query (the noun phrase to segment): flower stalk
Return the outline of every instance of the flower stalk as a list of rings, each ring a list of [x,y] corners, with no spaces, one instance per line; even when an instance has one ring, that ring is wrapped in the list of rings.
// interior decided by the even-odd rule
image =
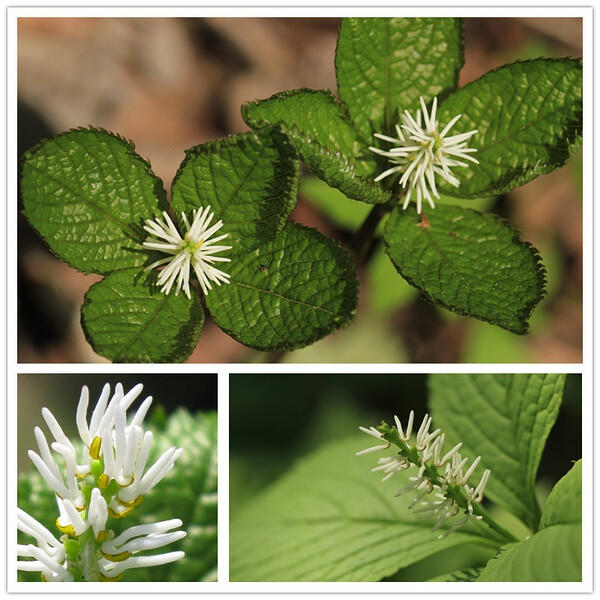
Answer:
[[[413,437],[414,412],[411,411],[406,427],[403,429],[399,419],[395,417],[396,426],[389,426],[385,421],[377,428],[359,428],[365,433],[379,441],[377,445],[358,452],[357,455],[388,450],[393,445],[399,449],[398,454],[379,459],[378,464],[372,471],[382,471],[384,475],[383,480],[389,479],[398,472],[414,467],[418,468],[417,475],[412,477],[410,483],[397,491],[396,497],[412,491],[416,493],[408,508],[422,505],[416,511],[437,518],[432,531],[436,531],[444,525],[450,526],[437,536],[442,538],[457,530],[470,520],[482,521],[508,542],[517,541],[515,537],[495,522],[483,508],[481,504],[485,487],[490,476],[490,470],[486,468],[477,486],[472,486],[469,482],[482,457],[477,457],[467,469],[468,458],[461,457],[459,451],[463,444],[457,444],[448,451],[444,452],[445,435],[438,429],[430,431],[432,420],[427,414]],[[425,500],[432,494],[435,500]]]

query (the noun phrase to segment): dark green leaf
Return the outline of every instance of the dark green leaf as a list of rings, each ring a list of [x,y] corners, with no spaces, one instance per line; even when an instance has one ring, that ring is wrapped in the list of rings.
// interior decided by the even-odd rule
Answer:
[[[523,334],[528,331],[527,319],[544,294],[545,273],[536,250],[519,239],[517,230],[493,215],[485,215],[469,209],[451,206],[438,206],[435,210],[429,211],[423,220],[412,210],[403,211],[399,206],[389,217],[384,236],[388,254],[400,274],[410,283],[435,302],[456,313],[484,320],[515,333]]]
[[[177,296],[173,293],[164,295],[155,284],[155,272],[146,273],[135,270],[124,270],[113,273],[91,287],[86,294],[82,308],[82,323],[87,339],[97,353],[115,362],[183,362],[196,346],[204,320],[204,315],[198,296],[193,293],[190,300],[182,293]]]
[[[340,246],[315,230],[289,222],[275,240],[236,257],[227,268],[232,280],[229,284],[213,288],[206,297],[207,306],[217,325],[237,340],[251,347],[262,350],[289,350],[305,346],[346,325],[354,315],[357,299],[357,284],[354,264]]]
[[[450,95],[439,107],[438,118],[441,127],[458,114],[463,115],[449,134],[456,134],[474,129],[479,131],[469,140],[469,146],[479,150],[474,156],[480,163],[457,168],[455,172],[461,183],[458,189],[446,184],[439,186],[445,193],[462,197],[503,193],[564,165],[581,143],[582,125],[582,69],[579,61],[568,59],[539,59],[530,61],[519,62],[494,70]]]
[[[197,146],[186,151],[186,157],[179,169],[172,186],[172,207],[177,217],[183,212],[190,214],[194,209],[210,205],[215,214],[214,222],[222,218],[223,226],[219,233],[228,233],[229,237],[224,243],[233,247],[228,256],[232,256],[248,247],[271,240],[282,227],[296,203],[298,182],[298,161],[295,151],[283,135],[276,128],[268,128],[259,131],[241,134],[217,141]]]
[[[463,52],[462,25],[460,19],[448,18],[344,18],[341,24],[336,54],[336,71],[340,97],[347,105],[351,118],[366,145],[375,145],[374,133],[393,135],[401,113],[406,109],[413,112],[419,107],[419,97],[423,96],[426,102],[457,85],[459,72],[464,62]]]
[[[286,134],[310,170],[331,186],[338,189],[351,198],[371,203],[387,202],[391,195],[373,181],[376,170],[376,164],[372,154],[358,141],[356,132],[337,101],[330,92],[321,90],[300,89],[279,93],[268,99],[244,104],[242,108],[242,114],[245,121],[254,129],[275,123]]]
[[[481,454],[481,462],[474,475],[474,482],[478,481],[485,468],[491,469],[491,475],[485,490],[485,495],[511,512],[533,528],[537,528],[540,513],[535,494],[535,483],[538,466],[549,433],[556,419],[562,400],[565,376],[554,374],[451,374],[436,374],[429,377],[430,405],[436,427],[440,427],[446,434],[449,447],[462,441],[461,454],[474,459]]]
[[[143,220],[154,216],[166,208],[165,193],[160,180],[153,173],[149,164],[135,152],[133,143],[100,129],[78,129],[69,131],[42,142],[24,155],[21,180],[24,214],[53,252],[72,266],[84,272],[108,273],[115,270],[143,265],[148,255],[141,245],[146,236],[142,228]]]

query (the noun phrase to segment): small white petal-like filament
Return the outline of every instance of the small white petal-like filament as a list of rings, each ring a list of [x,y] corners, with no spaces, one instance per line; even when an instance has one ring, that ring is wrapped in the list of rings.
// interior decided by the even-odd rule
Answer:
[[[214,215],[209,205],[203,209],[194,210],[191,225],[185,213],[180,214],[187,233],[182,237],[168,214],[163,211],[163,219],[147,220],[144,229],[151,235],[143,243],[143,247],[170,255],[155,262],[148,266],[147,270],[165,265],[157,279],[163,293],[169,294],[174,286],[176,296],[182,288],[187,297],[191,298],[189,281],[191,268],[194,271],[205,296],[212,287],[211,282],[218,284],[229,283],[230,275],[215,267],[214,262],[230,262],[230,257],[214,256],[233,247],[215,244],[228,237],[228,234],[212,237],[223,225],[221,219],[211,226]]]
[[[402,124],[396,126],[397,138],[375,132],[374,137],[395,145],[387,151],[376,147],[369,148],[372,152],[385,157],[394,165],[378,175],[374,181],[379,181],[391,175],[401,174],[399,184],[406,192],[403,208],[406,209],[410,202],[414,189],[417,195],[417,213],[421,213],[423,199],[427,200],[431,208],[435,208],[434,198],[440,198],[436,183],[436,175],[457,188],[461,183],[452,173],[451,168],[468,166],[467,161],[478,164],[477,160],[470,155],[478,150],[467,146],[467,142],[478,130],[474,130],[450,136],[446,135],[463,115],[457,115],[450,120],[440,132],[436,115],[438,98],[434,98],[429,113],[423,97],[419,97],[421,108],[417,111],[415,119],[407,109],[400,117]]]
[[[376,467],[370,469],[375,472],[379,471],[385,473],[382,481],[386,481],[399,472],[414,466],[418,468],[416,476],[410,477],[410,482],[396,492],[396,497],[412,491],[418,492],[408,505],[411,509],[420,503],[422,507],[415,510],[416,513],[425,513],[437,519],[432,531],[437,531],[449,521],[448,530],[443,532],[442,537],[462,526],[470,518],[481,520],[482,516],[476,514],[474,505],[482,502],[484,489],[490,476],[490,470],[486,469],[476,487],[472,487],[468,481],[482,460],[479,455],[463,474],[463,469],[469,461],[468,457],[463,458],[459,453],[462,443],[455,444],[451,450],[444,453],[443,448],[447,437],[439,428],[430,433],[433,418],[426,414],[413,439],[412,434],[415,413],[411,410],[407,424],[404,429],[398,416],[394,416],[397,436],[408,446],[408,450],[398,443],[400,450],[396,455],[380,458]],[[362,432],[384,443],[355,453],[358,455],[385,450],[392,446],[386,439],[394,439],[385,436],[375,427],[358,427]],[[466,502],[459,505],[453,495],[448,495],[452,486],[461,488]],[[433,501],[424,501],[424,497],[433,494],[440,499]],[[461,512],[467,516],[456,521],[452,518]],[[436,471],[444,466],[444,472]],[[436,470],[434,475],[431,470],[434,466]],[[394,427],[390,429],[393,437]]]

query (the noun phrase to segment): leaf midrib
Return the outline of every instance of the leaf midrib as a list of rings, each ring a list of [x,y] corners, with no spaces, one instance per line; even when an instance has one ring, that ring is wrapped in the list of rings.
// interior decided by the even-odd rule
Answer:
[[[78,200],[99,213],[110,221],[119,226],[124,231],[129,232],[134,239],[139,239],[136,232],[127,225],[116,218],[110,213],[102,209],[81,195],[81,193],[74,190],[67,184],[56,178],[45,170],[41,170],[36,166],[30,163],[29,167],[42,176],[52,181],[67,191]],[[63,206],[67,204],[73,204],[73,202],[69,203],[63,203]]]

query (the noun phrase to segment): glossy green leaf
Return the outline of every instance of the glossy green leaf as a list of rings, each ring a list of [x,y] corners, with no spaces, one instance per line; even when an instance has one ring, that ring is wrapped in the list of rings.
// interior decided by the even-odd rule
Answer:
[[[432,523],[410,510],[404,498],[394,498],[395,491],[407,483],[410,472],[402,472],[389,481],[381,483],[381,474],[370,472],[374,462],[373,455],[355,456],[355,452],[369,444],[364,438],[356,437],[329,444],[298,463],[293,469],[258,496],[232,518],[230,526],[230,581],[378,581],[402,568],[440,551],[463,543],[482,541],[478,536],[463,529],[441,539],[431,529]]]
[[[275,240],[237,257],[228,266],[231,283],[214,287],[206,297],[207,306],[217,325],[237,340],[253,348],[264,350],[289,350],[305,346],[346,325],[354,316],[357,300],[357,284],[354,264],[341,247],[315,230],[289,222]]]
[[[440,105],[438,112],[439,123],[442,127],[458,114],[463,115],[450,132],[456,134],[474,129],[478,131],[469,141],[469,146],[478,150],[474,156],[480,163],[456,168],[455,173],[461,182],[458,189],[446,184],[439,187],[447,194],[462,197],[503,193],[564,165],[581,144],[582,126],[582,68],[579,61],[568,59],[538,59],[519,62],[496,69],[453,93]]]
[[[74,267],[84,272],[108,273],[115,270],[143,265],[148,255],[141,245],[146,236],[142,228],[144,219],[152,217],[167,208],[162,181],[154,175],[148,162],[140,157],[135,151],[133,143],[101,129],[75,129],[43,141],[23,156],[21,185],[25,216],[54,253]]]
[[[541,517],[535,494],[535,483],[538,466],[549,433],[556,419],[562,400],[565,379],[564,375],[550,374],[451,374],[436,374],[429,377],[430,407],[435,426],[445,432],[449,447],[462,441],[461,455],[474,459],[480,455],[481,461],[475,473],[473,481],[478,481],[485,468],[491,469],[491,475],[485,490],[485,495],[514,514],[531,527],[536,528]]]
[[[225,139],[200,145],[186,151],[186,157],[179,169],[172,186],[172,208],[178,218],[182,211],[189,215],[194,209],[210,205],[215,214],[214,221],[223,219],[223,226],[219,233],[226,233],[230,236],[223,242],[234,247],[226,256],[233,256],[249,247],[271,240],[283,226],[297,200],[298,174],[298,161],[296,153],[284,136],[275,127],[258,131],[236,135]]]
[[[347,105],[350,116],[366,145],[377,145],[372,133],[394,134],[399,115],[406,109],[412,112],[419,107],[419,97],[423,96],[426,102],[457,85],[459,72],[464,62],[461,20],[452,18],[398,18],[344,18],[340,28],[336,56],[336,72],[340,97]]]
[[[386,226],[384,237],[388,253],[397,270],[406,280],[436,303],[459,314],[474,317],[491,323],[520,335],[528,331],[528,319],[544,293],[545,273],[536,250],[519,239],[517,230],[493,215],[485,215],[469,209],[451,206],[439,206],[428,213],[424,221],[412,210],[403,211],[399,206],[392,212]]]
[[[91,287],[86,294],[81,311],[82,323],[87,339],[97,353],[115,362],[183,362],[196,346],[204,320],[204,315],[198,296],[193,293],[190,300],[182,293],[177,296],[173,293],[164,295],[155,284],[156,272],[147,273],[135,270],[124,270],[113,273]]]
[[[321,90],[299,89],[280,93],[262,101],[245,103],[242,107],[242,115],[247,124],[253,128],[258,128],[275,124],[286,134],[310,170],[329,185],[341,191],[350,198],[370,203],[385,202],[390,199],[390,194],[372,180],[377,170],[374,157],[363,144],[358,141],[356,132],[337,100],[327,91]]]

